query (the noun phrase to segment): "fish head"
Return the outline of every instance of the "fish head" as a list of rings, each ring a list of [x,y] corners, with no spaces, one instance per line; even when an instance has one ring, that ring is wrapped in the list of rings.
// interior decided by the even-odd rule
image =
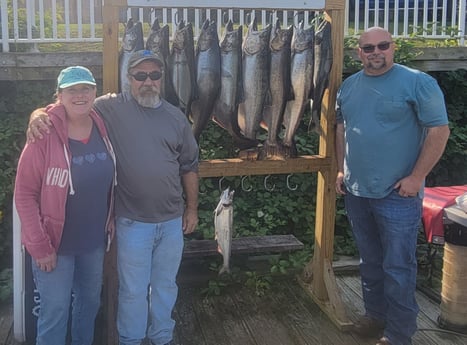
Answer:
[[[152,31],[158,31],[160,28],[159,19],[156,17],[154,20],[153,24],[151,28]]]
[[[277,26],[275,26],[271,32],[270,39],[270,47],[271,51],[279,51],[285,47],[290,47],[293,33],[293,26],[289,26],[289,27],[285,29],[277,28]]]
[[[299,26],[294,32],[292,40],[292,49],[297,52],[303,51],[307,49],[313,49],[314,41],[314,29],[313,25],[308,28],[304,29],[303,26],[303,21]]]
[[[204,23],[201,30],[200,35],[199,35],[197,44],[198,50],[204,51],[210,48],[214,44],[218,45],[220,43],[219,42],[216,23],[215,21],[210,21],[208,18]]]
[[[233,202],[234,190],[230,190],[230,189],[228,186],[222,193],[220,197],[220,203],[224,206],[230,206]]]
[[[241,25],[235,31],[231,25],[229,31],[227,27],[221,42],[220,43],[220,47],[222,52],[229,52],[237,49],[241,46],[242,40],[242,31],[243,29]]]

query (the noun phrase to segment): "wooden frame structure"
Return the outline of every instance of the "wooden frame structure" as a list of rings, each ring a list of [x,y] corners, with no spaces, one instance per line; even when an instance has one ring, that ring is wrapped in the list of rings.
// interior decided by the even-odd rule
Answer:
[[[314,258],[308,264],[300,280],[302,285],[312,298],[336,325],[342,330],[348,329],[351,325],[347,318],[344,306],[340,298],[332,266],[335,218],[335,187],[336,163],[334,158],[335,110],[336,93],[342,79],[343,67],[345,0],[331,0],[271,1],[255,1],[255,8],[260,8],[262,3],[269,4],[262,9],[321,10],[325,12],[326,19],[332,23],[333,62],[329,85],[323,97],[321,119],[322,132],[319,142],[319,155],[303,156],[283,161],[249,161],[238,159],[229,159],[200,161],[199,177],[238,176],[317,172],[318,176],[315,230]],[[199,0],[194,3],[186,0],[128,0],[105,0],[103,10],[103,27],[104,31],[103,48],[103,92],[116,92],[118,87],[119,11],[121,7],[125,8],[137,1],[139,6],[161,7],[210,8],[250,8],[240,1],[219,1]],[[116,344],[115,309],[117,279],[115,264],[115,255],[109,255],[106,263],[105,284],[111,288],[106,288],[105,311],[107,315],[107,344]],[[298,8],[295,4],[301,4]],[[312,6],[318,4],[317,8]]]

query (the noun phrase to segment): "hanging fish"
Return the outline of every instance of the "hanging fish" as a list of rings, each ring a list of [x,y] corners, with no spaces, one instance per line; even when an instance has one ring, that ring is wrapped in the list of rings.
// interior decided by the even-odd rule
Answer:
[[[225,272],[230,273],[230,264],[231,248],[233,232],[233,202],[234,190],[230,191],[228,187],[222,193],[218,204],[214,212],[215,239],[217,240],[218,246],[218,252],[222,254],[223,258],[223,265],[219,272],[220,275]]]
[[[269,86],[268,100],[264,108],[263,120],[266,124],[268,135],[263,148],[265,159],[272,159],[283,158],[282,151],[279,142],[279,133],[281,129],[286,104],[291,96],[291,77],[290,73],[291,65],[291,43],[293,32],[293,25],[285,29],[281,29],[280,21],[277,19],[271,33],[269,47],[271,52],[270,59]]]
[[[314,49],[314,27],[304,28],[304,24],[302,21],[294,31],[292,42],[291,80],[293,93],[293,99],[287,102],[283,122],[285,129],[284,137],[282,142],[284,150],[285,157],[295,157],[297,153],[294,137],[296,132],[312,94],[313,88]]]
[[[128,79],[128,65],[129,59],[133,52],[144,49],[144,40],[142,27],[142,23],[138,22],[134,23],[133,19],[130,18],[127,23],[125,29],[124,35],[122,39],[122,45],[119,57],[120,73],[119,72],[120,84],[120,92],[126,92],[130,90],[130,83]]]
[[[271,30],[271,26],[269,23],[263,30],[258,30],[256,17],[254,17],[248,28],[248,31],[243,43],[243,54],[242,58],[243,62],[243,101],[239,106],[239,124],[243,131],[245,137],[255,140],[257,132],[260,126],[266,94],[269,86],[269,41]]]
[[[221,86],[221,59],[216,22],[206,19],[201,29],[197,42],[195,58],[196,84],[196,92],[197,98],[192,102],[190,115],[192,122],[192,126],[193,134],[198,142],[201,134],[211,117],[215,102],[219,93]]]
[[[146,50],[148,50],[156,53],[162,57],[164,61],[165,67],[163,80],[161,87],[161,91],[162,97],[172,104],[178,107],[178,99],[173,88],[172,82],[168,70],[168,58],[170,53],[169,42],[169,28],[168,23],[162,27],[160,26],[158,18],[156,17],[151,28],[151,30],[146,42]]]
[[[218,125],[227,130],[232,137],[235,146],[243,150],[257,145],[257,141],[245,138],[241,133],[237,118],[238,106],[242,93],[242,52],[243,28],[241,25],[235,30],[231,19],[226,23],[224,34],[220,42],[221,70],[221,86],[219,95],[215,103],[212,118]]]
[[[320,119],[322,100],[325,90],[328,86],[329,82],[329,76],[333,61],[331,30],[331,23],[327,21],[323,21],[318,28],[318,30],[315,35],[315,41],[314,74],[313,78],[314,88],[312,100],[310,101],[311,107],[311,120],[310,127],[312,126],[317,133],[321,135],[322,129],[320,123]]]
[[[182,19],[178,25],[174,33],[172,47],[169,57],[168,62],[169,75],[177,97],[180,109],[188,116],[193,98],[195,97],[195,65],[194,52],[193,29],[191,23],[185,24]]]

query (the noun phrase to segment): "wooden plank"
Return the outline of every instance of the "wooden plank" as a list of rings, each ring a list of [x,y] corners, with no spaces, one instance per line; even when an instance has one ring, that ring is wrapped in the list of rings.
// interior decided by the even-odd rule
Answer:
[[[294,235],[288,234],[290,235],[278,235],[260,236],[236,238],[232,239],[232,254],[251,254],[269,252],[279,252],[303,249],[304,245]],[[203,256],[214,256],[219,255],[217,248],[217,241],[213,240],[193,240],[185,243],[183,255],[184,258],[191,258]]]
[[[315,172],[319,170],[328,168],[331,166],[333,159],[315,155],[307,155],[285,160],[265,160],[261,161],[236,159],[217,159],[206,161],[201,161],[199,167],[199,177],[205,177],[234,176],[264,175],[275,174],[298,173]]]
[[[204,339],[206,345],[222,344],[229,345],[256,345],[251,336],[251,331],[244,321],[243,316],[248,310],[239,310],[236,306],[231,296],[233,289],[229,289],[220,296],[213,296],[205,299],[200,296],[197,298],[193,299],[194,310],[200,325]],[[191,341],[184,344],[199,344]]]
[[[370,339],[361,339],[348,332],[340,332],[332,322],[327,317],[298,284],[294,281],[287,280],[274,287],[274,291],[271,295],[274,302],[271,304],[271,308],[276,309],[275,311],[280,319],[288,328],[292,329],[306,339],[308,344],[325,344],[366,345],[374,345],[374,340]]]
[[[176,322],[176,326],[174,334],[176,344],[198,344],[200,345],[205,344],[204,338],[200,322],[199,322],[195,312],[195,307],[193,303],[194,300],[199,298],[199,294],[198,290],[184,286],[186,287],[179,289],[179,294],[174,312],[174,319]]]

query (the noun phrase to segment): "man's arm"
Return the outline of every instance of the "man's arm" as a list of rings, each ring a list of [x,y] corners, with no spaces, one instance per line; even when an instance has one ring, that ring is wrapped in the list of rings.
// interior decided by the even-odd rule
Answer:
[[[194,172],[189,172],[182,175],[182,183],[186,200],[186,204],[183,219],[183,230],[184,234],[192,233],[195,229],[198,223],[198,203],[199,181],[198,173]]]
[[[415,165],[410,175],[397,182],[395,188],[400,188],[398,193],[402,196],[416,196],[421,187],[426,177],[440,159],[444,151],[450,132],[448,125],[441,126],[428,128],[426,137],[419,156]]]
[[[48,134],[50,133],[49,129],[52,125],[47,113],[45,112],[45,108],[38,108],[31,113],[28,126],[26,133],[27,139],[29,143],[33,142],[37,139],[42,139],[44,134]]]
[[[345,190],[343,186],[344,170],[344,162],[345,148],[344,123],[337,123],[336,127],[335,138],[335,152],[337,164],[336,190],[337,194],[345,194]]]

